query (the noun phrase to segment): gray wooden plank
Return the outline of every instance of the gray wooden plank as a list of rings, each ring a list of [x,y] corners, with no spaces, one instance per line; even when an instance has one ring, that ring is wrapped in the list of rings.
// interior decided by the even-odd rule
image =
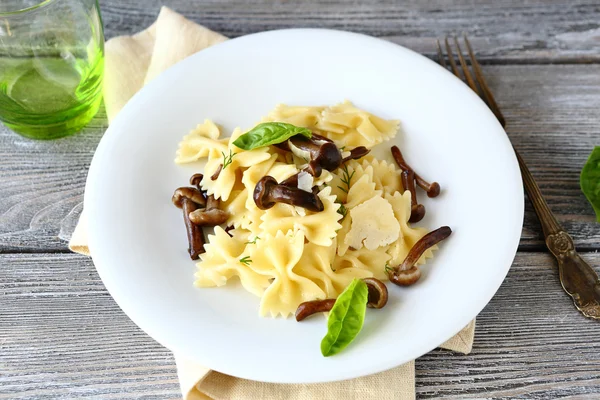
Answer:
[[[153,22],[161,5],[166,5],[195,21],[231,37],[273,29],[311,27],[349,30],[383,38],[430,55],[435,54],[434,39],[450,34],[468,33],[477,47],[482,49],[482,60],[492,63],[541,62],[598,62],[600,58],[600,4],[594,0],[537,0],[533,1],[511,0],[494,1],[450,0],[406,1],[353,0],[285,1],[257,0],[202,1],[184,0],[105,0],[101,2],[107,37],[139,31]]]
[[[72,399],[77,398],[174,399],[180,396],[172,355],[138,329],[121,311],[104,288],[89,258],[71,254],[0,255],[0,397],[4,399]],[[560,287],[550,256],[540,253],[520,253],[500,290],[478,318],[473,352],[469,355],[461,355],[438,349],[416,361],[418,398],[464,399],[469,398],[543,399],[573,396],[592,399],[600,397],[600,343],[596,340],[600,332],[600,323],[581,317]],[[600,264],[600,253],[584,255],[593,264]]]
[[[503,65],[484,67],[489,82],[508,121],[508,133],[530,167],[549,203],[559,220],[573,236],[578,247],[589,250],[600,247],[600,226],[595,221],[592,209],[579,189],[579,172],[590,151],[600,138],[600,65]],[[86,174],[95,148],[106,126],[104,114],[102,112],[82,133],[68,138],[47,142],[38,142],[23,138],[0,127],[0,252],[30,251],[66,251],[66,243],[63,239],[70,236],[81,210]],[[521,245],[523,249],[543,249],[543,244],[537,220],[528,202]],[[480,166],[487,169],[495,166]]]

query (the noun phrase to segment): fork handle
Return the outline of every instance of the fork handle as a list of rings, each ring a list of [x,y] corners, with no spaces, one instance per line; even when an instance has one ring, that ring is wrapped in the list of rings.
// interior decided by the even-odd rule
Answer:
[[[552,234],[556,234],[561,231],[564,231],[549,208],[548,205],[543,197],[539,188],[527,166],[518,151],[514,149],[522,175],[525,189],[542,226],[543,232],[545,238]]]
[[[577,308],[588,317],[600,319],[600,282],[596,273],[576,252],[572,238],[560,225],[549,208],[523,159],[515,148],[515,153],[517,157],[522,174],[525,189],[540,221],[543,231],[547,247],[557,260],[559,268],[559,275],[561,283],[564,289],[573,299]]]

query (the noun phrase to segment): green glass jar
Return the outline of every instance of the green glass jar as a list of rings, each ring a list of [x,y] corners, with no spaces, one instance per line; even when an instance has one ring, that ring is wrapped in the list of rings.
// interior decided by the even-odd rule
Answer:
[[[53,139],[69,135],[79,131],[95,116],[102,101],[102,83],[104,63],[104,40],[101,16],[97,0],[0,0],[0,119],[7,127],[24,136],[35,139]]]

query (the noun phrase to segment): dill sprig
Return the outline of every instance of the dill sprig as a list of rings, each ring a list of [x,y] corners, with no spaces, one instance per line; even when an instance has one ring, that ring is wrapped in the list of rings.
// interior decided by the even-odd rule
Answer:
[[[394,269],[391,267],[390,267],[389,263],[386,263],[384,269],[387,274],[389,274],[394,272]]]
[[[247,244],[256,244],[258,239],[259,240],[262,239],[258,236],[256,236],[252,241],[248,241],[244,243]]]
[[[229,150],[229,155],[227,155],[223,152],[221,152],[223,157],[223,165],[222,169],[224,170],[227,166],[231,164],[233,157],[238,153],[233,153],[232,150]]]
[[[342,177],[340,178],[342,182],[346,187],[338,186],[338,188],[346,193],[348,193],[350,189],[351,181],[356,171],[353,170],[352,173],[349,173],[347,164],[342,167]]]
[[[337,211],[338,213],[342,215],[342,220],[347,214],[347,208],[343,205],[345,204],[340,204],[340,206]]]
[[[252,263],[252,258],[251,260],[250,256],[245,256],[239,260],[239,262],[247,266]]]

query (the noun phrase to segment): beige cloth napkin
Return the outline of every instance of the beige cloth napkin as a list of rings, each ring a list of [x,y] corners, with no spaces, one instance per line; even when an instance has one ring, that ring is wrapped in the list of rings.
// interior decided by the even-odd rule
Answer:
[[[133,95],[143,86],[167,68],[186,57],[212,45],[225,41],[227,38],[192,22],[166,7],[162,7],[156,23],[136,35],[113,38],[106,43],[106,56],[104,98],[109,121],[111,121]],[[384,372],[361,378],[339,382],[319,384],[272,384],[236,378],[213,371],[186,359],[182,353],[175,356],[183,399],[188,400],[251,400],[288,399],[292,400],[317,399],[378,399],[415,399],[415,374],[414,361]],[[440,347],[467,354],[471,351],[474,336],[475,320]],[[71,250],[89,256],[87,244],[87,219],[84,209],[69,244]]]

